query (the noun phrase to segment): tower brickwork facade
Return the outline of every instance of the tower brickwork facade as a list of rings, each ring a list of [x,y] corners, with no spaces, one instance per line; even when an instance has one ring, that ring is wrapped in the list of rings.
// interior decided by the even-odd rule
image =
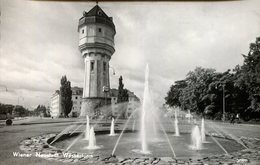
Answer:
[[[104,11],[97,5],[88,12],[83,12],[83,16],[79,20],[78,30],[79,36],[79,49],[81,53],[84,60],[85,65],[85,69],[83,91],[83,96],[80,116],[85,117],[86,115],[93,116],[98,115],[98,108],[106,104],[110,103],[109,93],[106,89],[110,89],[109,70],[109,62],[112,56],[115,51],[114,46],[114,37],[116,33],[115,26],[113,22],[112,17],[108,17]]]

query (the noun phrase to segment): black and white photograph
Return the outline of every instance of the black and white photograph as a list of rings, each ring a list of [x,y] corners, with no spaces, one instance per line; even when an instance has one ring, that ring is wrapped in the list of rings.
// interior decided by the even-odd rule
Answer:
[[[260,0],[203,0],[134,1],[80,0],[0,0],[0,165],[59,165],[63,164],[116,165],[134,164],[151,165],[260,165]]]

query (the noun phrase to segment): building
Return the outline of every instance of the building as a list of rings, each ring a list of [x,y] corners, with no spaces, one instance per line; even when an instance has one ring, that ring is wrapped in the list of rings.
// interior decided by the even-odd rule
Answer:
[[[128,118],[133,112],[133,111],[139,107],[140,107],[140,99],[132,92],[128,90],[128,101],[127,103],[123,103],[123,105],[118,104],[117,100],[118,94],[118,90],[116,89],[111,89],[110,91],[111,101],[112,115],[118,117],[116,116],[120,116],[120,118]]]
[[[116,33],[115,26],[112,17],[107,16],[107,14],[97,5],[87,12],[83,11],[83,16],[79,20],[78,28],[79,38],[79,49],[81,53],[84,60],[85,65],[85,69],[83,90],[83,94],[81,110],[80,116],[84,117],[88,114],[91,118],[97,114],[99,107],[100,107],[106,104],[110,104],[110,98],[108,94],[110,88],[109,71],[109,62],[112,56],[115,51],[114,46],[114,37]]]
[[[69,114],[70,117],[78,117],[80,114],[82,99],[83,88],[75,87],[73,87],[71,88],[72,92],[72,99],[73,105],[70,113]],[[58,90],[56,90],[54,94],[52,96],[50,102],[50,113],[51,117],[58,117],[62,116],[62,112],[60,96],[60,91]]]
[[[75,87],[70,88],[72,89],[72,100],[73,104],[71,112],[69,114],[70,117],[78,117],[80,114],[82,99],[83,88]]]
[[[58,118],[56,117],[60,117],[61,113],[61,109],[60,98],[60,91],[58,90],[56,90],[54,94],[52,96],[50,102],[50,113],[51,117]]]

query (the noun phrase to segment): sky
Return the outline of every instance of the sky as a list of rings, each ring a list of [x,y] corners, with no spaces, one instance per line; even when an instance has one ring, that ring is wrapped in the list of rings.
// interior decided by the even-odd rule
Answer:
[[[250,43],[260,36],[260,0],[248,0],[246,1],[199,2],[100,2],[99,5],[107,15],[112,16],[116,27],[115,46],[115,52],[110,61],[110,65],[115,69],[115,75],[110,71],[111,88],[118,88],[118,78],[122,74],[125,87],[135,93],[138,97],[143,98],[145,68],[148,63],[150,70],[150,77],[149,82],[155,104],[159,105],[163,104],[168,91],[174,81],[184,79],[187,73],[198,66],[216,69],[219,73],[233,68],[238,64],[243,64],[243,58],[241,54],[247,54]],[[88,11],[95,6],[95,2],[64,2],[8,0],[0,0],[1,20],[0,29],[0,103],[19,104],[31,109],[40,104],[47,105],[52,95],[60,86],[60,79],[65,74],[73,86],[83,87],[84,75],[84,63],[78,47],[78,35],[77,28],[79,19],[84,11]]]

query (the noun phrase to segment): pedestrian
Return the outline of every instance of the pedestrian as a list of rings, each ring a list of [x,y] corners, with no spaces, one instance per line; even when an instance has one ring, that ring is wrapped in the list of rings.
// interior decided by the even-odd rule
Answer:
[[[234,124],[235,120],[234,122],[235,118],[235,114],[232,114],[231,120],[230,123],[233,124]]]
[[[239,114],[237,112],[236,117],[236,122],[239,123]]]

